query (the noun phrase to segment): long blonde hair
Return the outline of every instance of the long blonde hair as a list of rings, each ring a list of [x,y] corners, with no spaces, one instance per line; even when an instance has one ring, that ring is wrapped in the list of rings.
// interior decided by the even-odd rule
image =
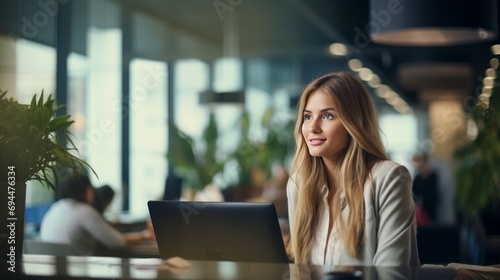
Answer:
[[[388,159],[380,137],[375,107],[370,95],[366,89],[354,75],[348,72],[335,72],[323,76],[310,83],[305,89],[300,99],[296,123],[294,132],[296,144],[296,152],[291,168],[291,173],[295,179],[298,191],[295,213],[293,227],[291,231],[291,247],[293,256],[296,263],[309,263],[319,205],[329,183],[336,185],[336,190],[330,210],[334,221],[339,229],[340,239],[343,243],[347,253],[355,258],[360,258],[364,237],[364,205],[363,190],[366,181],[371,180],[370,171],[374,164],[379,161]],[[321,157],[314,157],[310,155],[301,130],[303,122],[303,113],[309,96],[319,90],[328,95],[332,100],[338,117],[348,132],[351,139],[344,155],[341,163],[334,172],[334,182],[328,182],[326,167]],[[342,192],[345,196],[345,201],[349,211],[347,219],[342,219],[340,201],[339,197]]]

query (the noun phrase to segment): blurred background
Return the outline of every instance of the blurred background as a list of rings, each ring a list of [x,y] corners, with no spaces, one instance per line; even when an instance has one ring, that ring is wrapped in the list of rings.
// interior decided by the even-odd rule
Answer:
[[[364,82],[375,101],[384,144],[391,159],[408,167],[413,176],[425,173],[415,195],[422,207],[430,202],[420,230],[422,263],[468,262],[480,264],[498,261],[498,233],[491,240],[475,214],[495,204],[488,199],[468,215],[469,211],[457,197],[460,181],[479,192],[482,187],[470,183],[478,179],[477,174],[456,181],[464,156],[457,158],[457,152],[475,140],[481,129],[475,116],[478,103],[488,108],[490,98],[495,91],[499,52],[497,1],[391,1],[219,0],[39,0],[0,1],[0,88],[25,104],[42,91],[54,95],[65,107],[60,112],[70,114],[75,121],[72,130],[79,155],[91,165],[99,176],[92,179],[95,186],[108,184],[116,193],[106,214],[109,219],[133,220],[149,217],[146,202],[153,199],[193,199],[203,190],[201,199],[275,202],[280,215],[286,217],[283,186],[294,150],[293,127],[298,99],[304,86],[314,78],[331,71],[351,70]],[[54,199],[54,192],[30,182],[27,193],[28,229],[35,235],[41,216]],[[490,198],[500,197],[497,168],[484,168],[481,177],[497,178],[495,186],[485,195]],[[500,146],[499,140],[481,148],[492,153]]]

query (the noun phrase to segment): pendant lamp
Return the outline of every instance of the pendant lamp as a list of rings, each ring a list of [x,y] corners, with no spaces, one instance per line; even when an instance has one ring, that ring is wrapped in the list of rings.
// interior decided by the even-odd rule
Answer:
[[[223,40],[223,57],[214,63],[213,74],[210,80],[210,88],[200,93],[199,100],[200,104],[213,106],[218,105],[234,105],[243,106],[245,102],[245,93],[243,81],[243,64],[239,56],[238,33],[235,13],[229,13],[224,19],[223,25],[224,29]],[[215,77],[214,81],[211,80]]]
[[[497,17],[498,11],[496,0],[482,0],[478,1],[462,0],[370,0],[370,9],[369,13],[370,19],[366,27],[373,42],[380,44],[399,46],[449,46],[476,43],[495,39],[497,35]]]

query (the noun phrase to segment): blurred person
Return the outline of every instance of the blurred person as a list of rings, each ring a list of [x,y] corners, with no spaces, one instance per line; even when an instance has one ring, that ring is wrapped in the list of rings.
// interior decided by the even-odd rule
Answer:
[[[94,200],[93,205],[100,214],[102,215],[104,212],[109,206],[114,198],[115,192],[109,185],[104,185],[100,187],[99,187],[94,190]]]
[[[428,153],[420,152],[413,155],[412,161],[416,169],[416,173],[413,182],[412,188],[418,205],[421,209],[422,216],[421,224],[429,224],[436,221],[437,211],[437,206],[439,201],[438,186],[438,174],[432,167],[430,163]]]
[[[388,159],[380,138],[375,107],[370,95],[361,82],[350,72],[335,72],[320,77],[309,84],[301,95],[295,129],[296,150],[287,187],[288,207],[291,235],[291,251],[294,262],[299,264],[385,266],[420,266],[416,235],[415,210],[411,187],[411,175],[405,167]]]
[[[99,243],[113,250],[122,248],[128,245],[147,240],[151,240],[154,236],[150,228],[140,232],[123,234],[109,224],[97,210],[93,207],[94,199],[94,190],[87,175],[70,175],[58,188],[58,193],[59,200],[52,204],[50,208],[43,218],[40,233],[40,239],[43,241],[68,244],[72,246],[75,252],[80,255],[93,255],[98,244]]]

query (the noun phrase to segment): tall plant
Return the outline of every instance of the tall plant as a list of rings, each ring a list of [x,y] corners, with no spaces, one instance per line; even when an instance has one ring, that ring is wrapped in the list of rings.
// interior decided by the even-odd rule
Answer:
[[[26,182],[32,180],[39,181],[42,185],[55,190],[54,182],[68,172],[85,173],[90,166],[75,155],[76,149],[71,139],[71,134],[68,129],[73,122],[68,115],[56,115],[57,111],[62,107],[50,95],[45,100],[43,90],[39,98],[35,95],[32,99],[30,104],[21,104],[12,98],[7,98],[7,92],[0,91],[0,180],[5,186],[4,193],[0,198],[0,205],[7,206],[0,214],[0,220],[9,221],[9,227],[0,228],[0,235],[2,239],[8,235],[13,240],[0,240],[0,250],[10,253],[1,257],[3,265],[7,264],[9,271],[21,273],[24,238],[24,216],[26,201]]]
[[[497,77],[488,103],[479,102],[472,114],[472,119],[476,122],[478,130],[477,136],[472,140],[456,151],[455,158],[458,162],[458,168],[456,174],[457,188],[455,200],[457,206],[470,212],[477,212],[489,208],[500,209],[500,88],[498,78],[500,73],[497,69]]]
[[[30,104],[21,104],[12,98],[7,98],[7,92],[0,92],[0,166],[4,171],[8,167],[15,168],[17,181],[24,182],[35,180],[55,190],[54,181],[62,176],[69,170],[75,172],[85,172],[90,166],[75,155],[76,149],[71,139],[69,128],[74,122],[69,114],[57,115],[57,112],[64,106],[59,104],[50,94],[45,100],[43,90],[39,97],[33,96]]]

